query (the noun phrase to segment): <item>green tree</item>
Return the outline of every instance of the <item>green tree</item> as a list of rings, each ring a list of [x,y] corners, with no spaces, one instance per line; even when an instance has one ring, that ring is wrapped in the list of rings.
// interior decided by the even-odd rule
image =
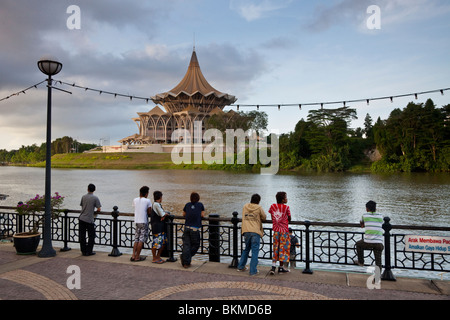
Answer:
[[[254,129],[256,133],[259,137],[263,131],[267,130],[268,122],[268,116],[266,112],[255,111],[251,111],[247,113],[247,115],[250,119],[250,129]]]
[[[382,162],[374,164],[375,170],[399,171],[449,171],[449,162],[450,154],[448,154],[449,147],[448,130],[446,123],[448,115],[447,107],[437,108],[432,100],[428,99],[425,104],[421,103],[418,104],[411,102],[402,110],[398,109],[393,110],[386,121],[377,121],[373,128],[374,132],[374,140],[383,157]]]
[[[352,119],[357,119],[356,110],[346,107],[335,109],[322,109],[309,111],[308,119],[312,124],[309,134],[309,139],[311,150],[315,153],[323,153],[329,155],[331,155],[334,151],[343,147],[347,144],[349,131],[348,126]]]
[[[233,130],[242,129],[244,132],[250,129],[255,130],[258,134],[267,129],[268,121],[268,116],[265,112],[253,111],[246,113],[242,111],[238,112],[231,111],[227,112],[220,112],[213,115],[206,121],[205,125],[206,129],[214,128],[224,133],[226,129],[235,129]]]

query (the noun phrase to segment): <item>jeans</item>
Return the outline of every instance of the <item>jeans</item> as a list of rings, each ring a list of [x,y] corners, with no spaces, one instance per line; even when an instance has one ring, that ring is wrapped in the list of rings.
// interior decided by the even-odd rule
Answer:
[[[242,253],[238,266],[238,269],[242,270],[245,266],[251,249],[250,271],[249,272],[251,276],[257,273],[258,257],[259,250],[260,244],[260,235],[256,233],[249,232],[245,232],[244,234],[245,248]]]
[[[379,268],[381,272],[382,266],[382,252],[384,248],[383,244],[379,243],[368,243],[363,241],[365,240],[361,240],[356,242],[356,247],[357,255],[359,263],[364,263],[364,250],[373,250],[375,259],[375,263]]]
[[[95,225],[81,220],[79,220],[79,238],[80,248],[83,255],[90,254],[92,254],[93,250],[94,242],[96,236],[95,231]],[[86,243],[86,231],[88,235],[88,240]]]
[[[186,226],[182,237],[183,243],[183,247],[181,256],[182,264],[185,265],[189,265],[191,264],[192,256],[194,256],[197,252],[200,246],[200,231],[196,231],[191,229],[187,227]]]

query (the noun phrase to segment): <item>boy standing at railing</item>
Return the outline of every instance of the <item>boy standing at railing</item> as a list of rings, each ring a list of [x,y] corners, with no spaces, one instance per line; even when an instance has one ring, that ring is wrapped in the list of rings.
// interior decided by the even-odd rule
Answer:
[[[290,252],[290,239],[288,226],[291,219],[290,207],[286,205],[287,201],[287,196],[286,192],[277,192],[276,197],[277,203],[270,206],[269,213],[271,214],[273,225],[273,252],[272,267],[270,273],[273,276],[275,273],[277,261],[279,261],[278,273],[285,273],[290,271],[283,267],[284,262],[289,262]]]
[[[266,220],[266,214],[260,205],[259,205],[261,198],[259,194],[253,194],[250,203],[244,204],[242,215],[242,233],[244,237],[245,244],[245,248],[242,253],[238,266],[238,271],[242,271],[246,270],[246,265],[249,254],[251,250],[250,270],[249,271],[250,275],[254,275],[258,274],[257,266],[258,264],[258,254],[260,247],[260,241],[263,236],[263,229],[262,222]]]
[[[163,209],[161,204],[163,195],[161,191],[154,191],[154,201],[151,212],[150,219],[152,235],[153,236],[152,247],[153,263],[161,264],[165,261],[161,259],[161,255],[167,243],[167,237],[165,232],[166,226],[165,219],[169,212],[167,212]]]
[[[148,238],[148,217],[151,213],[152,205],[151,200],[147,198],[149,193],[149,186],[144,186],[140,188],[140,196],[133,200],[134,214],[134,220],[136,228],[135,231],[135,242],[134,242],[132,255],[130,259],[132,261],[142,261],[146,259],[146,257],[140,255],[142,249],[144,244]]]
[[[94,184],[89,184],[87,189],[88,193],[81,198],[80,205],[82,207],[81,212],[79,218],[79,238],[80,248],[83,255],[86,256],[94,255],[93,248],[96,235],[95,230],[95,208],[99,213],[101,210],[101,205],[100,201],[98,197],[94,195],[96,188]],[[86,232],[88,236],[88,240],[86,243]]]
[[[376,212],[376,204],[373,200],[366,203],[366,213],[362,217],[361,222],[360,220],[361,227],[365,228],[364,238],[356,243],[356,247],[357,255],[358,259],[353,261],[360,266],[364,266],[364,250],[373,250],[375,258],[375,263],[381,273],[382,263],[382,252],[384,248],[383,241],[383,231],[382,227],[383,221],[383,216],[377,213]]]
[[[200,198],[199,193],[193,192],[190,197],[190,202],[186,204],[183,210],[183,215],[185,218],[185,226],[182,238],[183,242],[183,246],[182,253],[180,256],[181,263],[184,268],[188,268],[191,264],[192,257],[196,254],[200,246],[200,233],[202,225],[202,219],[205,214],[205,209],[203,204],[199,202]]]

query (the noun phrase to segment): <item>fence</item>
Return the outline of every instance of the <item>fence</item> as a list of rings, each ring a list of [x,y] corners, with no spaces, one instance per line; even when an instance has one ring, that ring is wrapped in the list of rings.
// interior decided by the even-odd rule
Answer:
[[[290,226],[293,230],[293,235],[297,237],[300,243],[294,256],[291,256],[291,261],[304,263],[303,273],[314,273],[310,264],[318,264],[353,265],[356,258],[355,244],[364,236],[358,224],[343,223],[298,221],[291,221]],[[450,256],[445,253],[428,252],[424,253],[405,250],[405,234],[392,233],[392,230],[429,231],[446,234],[450,231],[450,227],[436,227],[391,225],[389,217],[385,217],[383,227],[384,231],[383,280],[395,280],[392,269],[405,269],[450,272]],[[244,245],[239,225],[241,221],[237,212],[233,212],[231,218],[224,218],[214,214],[204,219],[200,234],[202,239],[198,254],[207,255],[210,261],[220,262],[222,258],[226,258],[230,261],[230,267],[236,268]],[[119,256],[121,248],[132,248],[134,241],[134,230],[133,213],[120,213],[115,206],[111,213],[101,212],[96,219],[96,245],[111,247],[110,256]],[[61,251],[70,250],[69,243],[78,243],[78,218],[80,211],[74,210],[65,210],[63,214],[52,222],[52,240],[61,242],[63,246]],[[15,213],[15,207],[0,206],[0,238],[12,235],[29,229],[33,224],[31,216],[22,216]],[[175,254],[182,252],[182,236],[184,228],[184,217],[171,215],[166,225],[168,238],[168,244],[163,256],[168,257],[168,261],[176,261]],[[266,221],[264,225],[264,234],[261,241],[259,259],[272,260],[272,234],[271,221]],[[365,256],[366,265],[374,265],[374,259],[370,251],[366,251]],[[149,249],[150,240],[144,245],[144,249]]]

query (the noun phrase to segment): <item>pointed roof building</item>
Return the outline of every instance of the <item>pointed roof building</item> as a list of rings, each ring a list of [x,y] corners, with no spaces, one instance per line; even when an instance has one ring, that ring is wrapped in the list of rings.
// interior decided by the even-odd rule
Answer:
[[[139,130],[139,133],[125,138],[119,141],[123,144],[148,144],[166,142],[177,142],[171,140],[173,132],[178,129],[187,129],[193,138],[194,122],[198,121],[202,121],[202,130],[206,130],[204,124],[213,115],[225,115],[233,116],[234,111],[224,113],[223,108],[228,105],[233,104],[237,99],[235,96],[223,93],[211,86],[202,73],[198,61],[196,53],[194,48],[187,71],[184,77],[174,88],[169,91],[155,95],[150,99],[157,105],[148,112],[138,112],[138,118],[132,118]],[[167,112],[164,112],[158,105],[162,105]],[[188,141],[187,137],[184,141]]]
[[[208,113],[216,107],[222,109],[227,105],[233,104],[237,100],[235,96],[220,92],[210,85],[202,73],[197,57],[196,53],[194,48],[186,74],[177,86],[167,92],[157,94],[150,99],[156,104],[160,104],[170,113],[180,112],[191,106],[195,106],[201,112]]]

